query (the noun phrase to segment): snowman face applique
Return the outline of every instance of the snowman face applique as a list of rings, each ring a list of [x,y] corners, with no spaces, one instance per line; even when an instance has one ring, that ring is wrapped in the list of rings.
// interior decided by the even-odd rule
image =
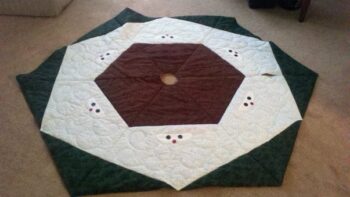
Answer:
[[[241,55],[239,51],[238,53],[238,50],[232,48],[228,48],[230,49],[227,49],[227,53],[229,54],[230,58],[231,58],[237,61],[241,61],[242,60],[242,56]]]
[[[254,92],[247,92],[240,106],[239,105],[239,110],[243,111],[248,110],[254,108],[255,102],[255,97],[253,93]]]
[[[166,143],[170,143],[174,144],[179,143],[186,141],[192,137],[192,134],[190,133],[173,133],[171,134],[161,134],[157,135],[157,137],[161,142]]]
[[[117,53],[117,51],[113,50],[107,50],[109,51],[105,51],[105,52],[98,55],[97,61],[100,63],[107,63],[107,64],[112,62],[115,58],[115,56]]]
[[[94,98],[92,98],[88,100],[87,105],[87,107],[90,114],[91,112],[91,114],[99,116],[103,114],[103,112],[100,106]]]

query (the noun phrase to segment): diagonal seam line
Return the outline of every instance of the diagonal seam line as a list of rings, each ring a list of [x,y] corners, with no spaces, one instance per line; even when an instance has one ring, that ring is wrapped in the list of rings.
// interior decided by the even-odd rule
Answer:
[[[145,22],[134,22],[137,23],[142,23],[141,29],[140,27],[139,29],[132,38],[128,37],[127,39],[131,41],[132,43],[136,40],[134,40],[140,33],[145,27],[146,29],[147,23],[145,26],[144,24],[148,22],[150,22],[149,21]],[[120,27],[119,27],[115,29],[111,31],[113,31],[122,27],[127,23],[129,22],[124,23],[119,20],[118,17],[121,14],[121,12],[117,17],[113,18],[116,22],[120,24]],[[117,69],[123,74],[129,77],[131,77],[124,73],[116,66]],[[156,19],[158,18],[152,18],[150,21],[151,21]],[[124,50],[123,53],[127,50],[130,46]]]
[[[147,76],[143,76],[137,77],[139,76],[131,77],[132,76],[128,77],[129,76],[123,77],[107,77],[99,78],[96,80],[100,81],[103,80],[118,79],[156,79],[154,78],[159,79],[159,76],[157,75],[145,75]]]
[[[157,61],[155,61],[147,55],[147,59],[148,59],[153,63],[153,67],[157,69],[159,71],[161,72],[159,73],[163,73],[159,66],[156,62]]]
[[[154,96],[151,98],[149,102],[145,104],[141,110],[140,110],[138,114],[132,121],[132,124],[135,120],[135,118],[136,120],[139,115],[140,117],[140,113],[142,113],[148,105],[152,103],[153,101],[157,96],[163,88],[163,86],[161,86],[158,91],[159,92],[156,92]],[[107,79],[103,79],[103,81],[111,81],[112,84],[115,80],[120,79],[121,78],[109,78]],[[133,79],[131,77],[127,77],[122,79],[131,79],[129,78]],[[113,104],[111,102],[111,105],[115,108]],[[103,90],[102,93],[104,94]]]
[[[81,181],[80,179],[78,186],[79,184],[79,187],[83,185],[88,177],[96,170],[95,168],[99,165],[95,164],[83,177],[82,179],[81,177]],[[90,154],[89,152],[88,154]]]
[[[211,32],[215,29],[217,25],[220,20],[221,19],[217,19],[217,20],[214,25],[214,27],[212,27],[210,31],[207,32],[205,36],[201,39],[200,45],[198,45],[191,55],[190,55],[181,67],[177,70],[175,74],[177,74],[188,62],[190,58],[194,55],[197,50],[198,52],[199,47],[203,45],[203,41],[210,33]],[[188,96],[190,95],[185,91],[181,89],[179,90],[183,92],[200,107],[200,109],[206,113],[208,117],[215,119],[215,118],[211,117],[213,116],[205,110],[203,108],[192,96]]]
[[[183,65],[176,71],[176,74],[187,64],[189,60],[199,48],[202,44],[203,46],[203,41],[210,33],[211,32],[215,29],[220,19],[217,19],[217,20],[214,25],[214,29],[212,26],[212,29],[207,32],[205,36],[201,39],[201,44],[197,46],[197,47],[193,52],[187,59]],[[208,117],[215,119],[216,118],[213,118],[211,114],[210,114],[205,110],[203,108],[192,96],[189,96],[189,98],[191,98],[200,108],[200,109],[206,113]],[[180,90],[182,91],[188,96],[188,94],[185,90],[181,89]]]
[[[149,100],[150,101],[146,103],[141,110],[139,110],[137,115],[132,121],[133,124],[137,118],[138,120],[138,118],[145,110],[149,105],[153,103],[153,102],[159,95],[161,91],[164,87],[165,86],[161,86],[158,91],[159,92],[156,92],[154,96]]]
[[[149,102],[145,104],[143,108],[139,111],[138,115],[134,118],[132,122],[136,122],[135,121],[144,111],[159,95],[164,86],[162,86],[159,90],[152,98]],[[209,118],[211,118],[216,119],[212,117],[212,115],[205,110],[203,108],[193,97],[189,96],[188,95],[188,93],[182,90],[179,90],[183,92],[192,100],[199,106],[201,110],[205,112]],[[190,58],[194,55],[197,50],[198,52],[198,50],[201,45],[198,45],[194,51],[192,53],[180,67],[175,73],[175,74],[178,73],[181,68],[186,65]],[[148,59],[152,61],[154,63],[153,66],[160,70],[159,67],[155,66],[157,65],[152,59],[148,57]]]
[[[250,151],[248,154],[247,152],[247,156],[255,161],[258,165],[262,167],[262,170],[263,168],[266,173],[267,171],[267,175],[268,174],[275,180],[277,184],[280,182],[278,178],[276,178],[274,174],[263,165],[255,158],[254,157],[249,155]]]
[[[113,69],[118,71],[125,76],[127,76],[124,78],[137,78],[150,77],[154,77],[157,75],[150,75],[152,76],[146,75],[138,77],[131,76],[126,73],[119,68],[117,64],[116,66],[112,66]],[[113,75],[113,76],[109,78],[122,78],[124,77],[119,77]],[[154,61],[150,60],[152,59],[147,58],[151,61],[152,61],[153,65],[155,64]],[[160,69],[155,66],[154,67],[158,70]],[[102,72],[101,76],[103,74]]]
[[[207,78],[203,77],[184,77],[183,79],[210,79],[227,79],[238,78],[237,76],[234,76],[230,77],[205,77]],[[207,112],[209,111],[204,110],[202,106],[200,105],[196,99],[191,96],[189,96],[188,92],[184,91],[186,90],[181,89],[179,89],[183,92],[189,97],[199,106],[201,110],[205,112],[209,117],[215,119],[210,113]]]
[[[262,167],[263,170],[273,178],[276,182],[277,183],[279,183],[279,179],[274,176],[273,173],[272,174],[270,170],[269,170],[256,159],[252,156],[248,154],[253,151],[255,148],[253,149],[248,152],[242,155],[246,155],[250,158],[261,167]],[[241,143],[235,139],[233,140],[242,147]],[[227,132],[227,129],[225,128],[221,125],[219,126]],[[257,148],[263,145],[262,143],[260,146],[256,147]]]
[[[187,76],[183,77],[179,77],[179,79],[186,79],[184,80],[189,79],[239,79],[243,77],[235,75],[234,76],[230,75],[226,76],[200,76],[190,77],[192,76],[186,77]]]
[[[116,64],[118,65],[112,66],[113,69],[118,71],[122,74],[128,77],[130,77],[128,74],[121,70],[118,66],[120,64]],[[103,74],[103,73],[102,72],[102,74]]]
[[[188,96],[190,95],[184,90],[180,88],[179,90],[183,92],[184,94],[185,92],[185,96],[186,95],[193,101],[197,104],[202,111],[206,113],[206,115],[210,118],[214,119],[216,118],[212,117],[212,115],[205,110],[203,108],[192,96]]]
[[[261,166],[263,170],[273,178],[274,181],[275,179],[276,183],[279,183],[280,182],[278,178],[277,178],[265,167],[256,159],[248,154],[255,149],[255,148],[246,153],[241,155],[241,156],[246,155],[250,158],[254,160],[256,164],[257,163],[260,167]],[[222,128],[227,134],[227,130],[223,125],[219,124],[217,125]],[[240,145],[240,147],[243,147],[241,143],[238,141],[236,140],[238,139],[233,138],[233,139],[236,143]],[[230,161],[231,162],[237,159],[236,157],[235,159]],[[264,144],[260,144],[262,145],[258,146],[259,147]]]
[[[212,27],[211,26],[203,25],[203,26],[211,28],[206,34],[205,37],[204,35],[200,42],[201,44],[205,46],[203,43],[203,41],[207,38],[210,33],[216,29],[218,29],[217,26],[218,22],[219,23],[221,19],[221,17],[217,19],[215,23]],[[196,24],[198,24],[197,22]],[[200,25],[202,25],[201,23]]]
[[[132,123],[136,123],[135,122],[142,113],[146,110],[149,105],[153,103],[153,101],[157,98],[164,87],[165,86],[161,86],[157,93],[155,93],[155,95],[142,107],[143,108],[139,110],[137,115],[132,121]],[[162,74],[162,70],[159,67],[157,63],[151,58],[148,56],[147,55],[147,59],[151,61],[153,66],[153,68],[154,68],[161,72]],[[192,56],[194,52],[190,55]]]
[[[201,45],[198,45],[194,51],[192,53],[186,60],[178,69],[175,73],[175,75],[187,64],[189,60],[199,48]]]

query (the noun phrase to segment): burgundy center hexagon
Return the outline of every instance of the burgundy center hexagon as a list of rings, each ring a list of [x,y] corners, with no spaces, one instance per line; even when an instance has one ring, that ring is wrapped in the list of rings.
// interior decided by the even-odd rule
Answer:
[[[231,100],[244,78],[243,74],[237,70],[231,65],[205,46],[200,44],[134,44],[124,52],[101,74],[94,80],[129,127],[136,126],[176,125],[187,124],[217,124],[220,120]]]

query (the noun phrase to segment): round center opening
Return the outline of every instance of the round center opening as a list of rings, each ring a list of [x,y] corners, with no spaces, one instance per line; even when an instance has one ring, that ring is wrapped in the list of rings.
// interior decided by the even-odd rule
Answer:
[[[174,75],[170,73],[165,73],[167,74],[162,74],[160,77],[161,81],[166,85],[172,85],[176,84],[178,80],[175,75]]]

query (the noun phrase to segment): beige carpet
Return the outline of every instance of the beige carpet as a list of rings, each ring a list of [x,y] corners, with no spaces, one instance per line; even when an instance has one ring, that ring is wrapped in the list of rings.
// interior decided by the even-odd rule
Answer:
[[[0,196],[68,196],[39,133],[32,116],[15,80],[17,74],[31,71],[56,49],[70,43],[89,30],[112,17],[127,7],[150,16],[196,15],[201,14],[235,16],[240,24],[266,40],[272,40],[293,57],[317,72],[320,76],[299,133],[282,187],[242,188],[208,188],[179,192],[168,189],[142,193],[124,193],[111,195],[121,196],[268,196],[350,196],[350,67],[350,4],[348,0],[314,0],[305,23],[297,22],[298,12],[291,12],[280,9],[266,10],[252,10],[248,8],[246,0],[176,0],[171,1],[159,0],[76,0],[57,18],[40,18],[0,16],[0,181]]]

